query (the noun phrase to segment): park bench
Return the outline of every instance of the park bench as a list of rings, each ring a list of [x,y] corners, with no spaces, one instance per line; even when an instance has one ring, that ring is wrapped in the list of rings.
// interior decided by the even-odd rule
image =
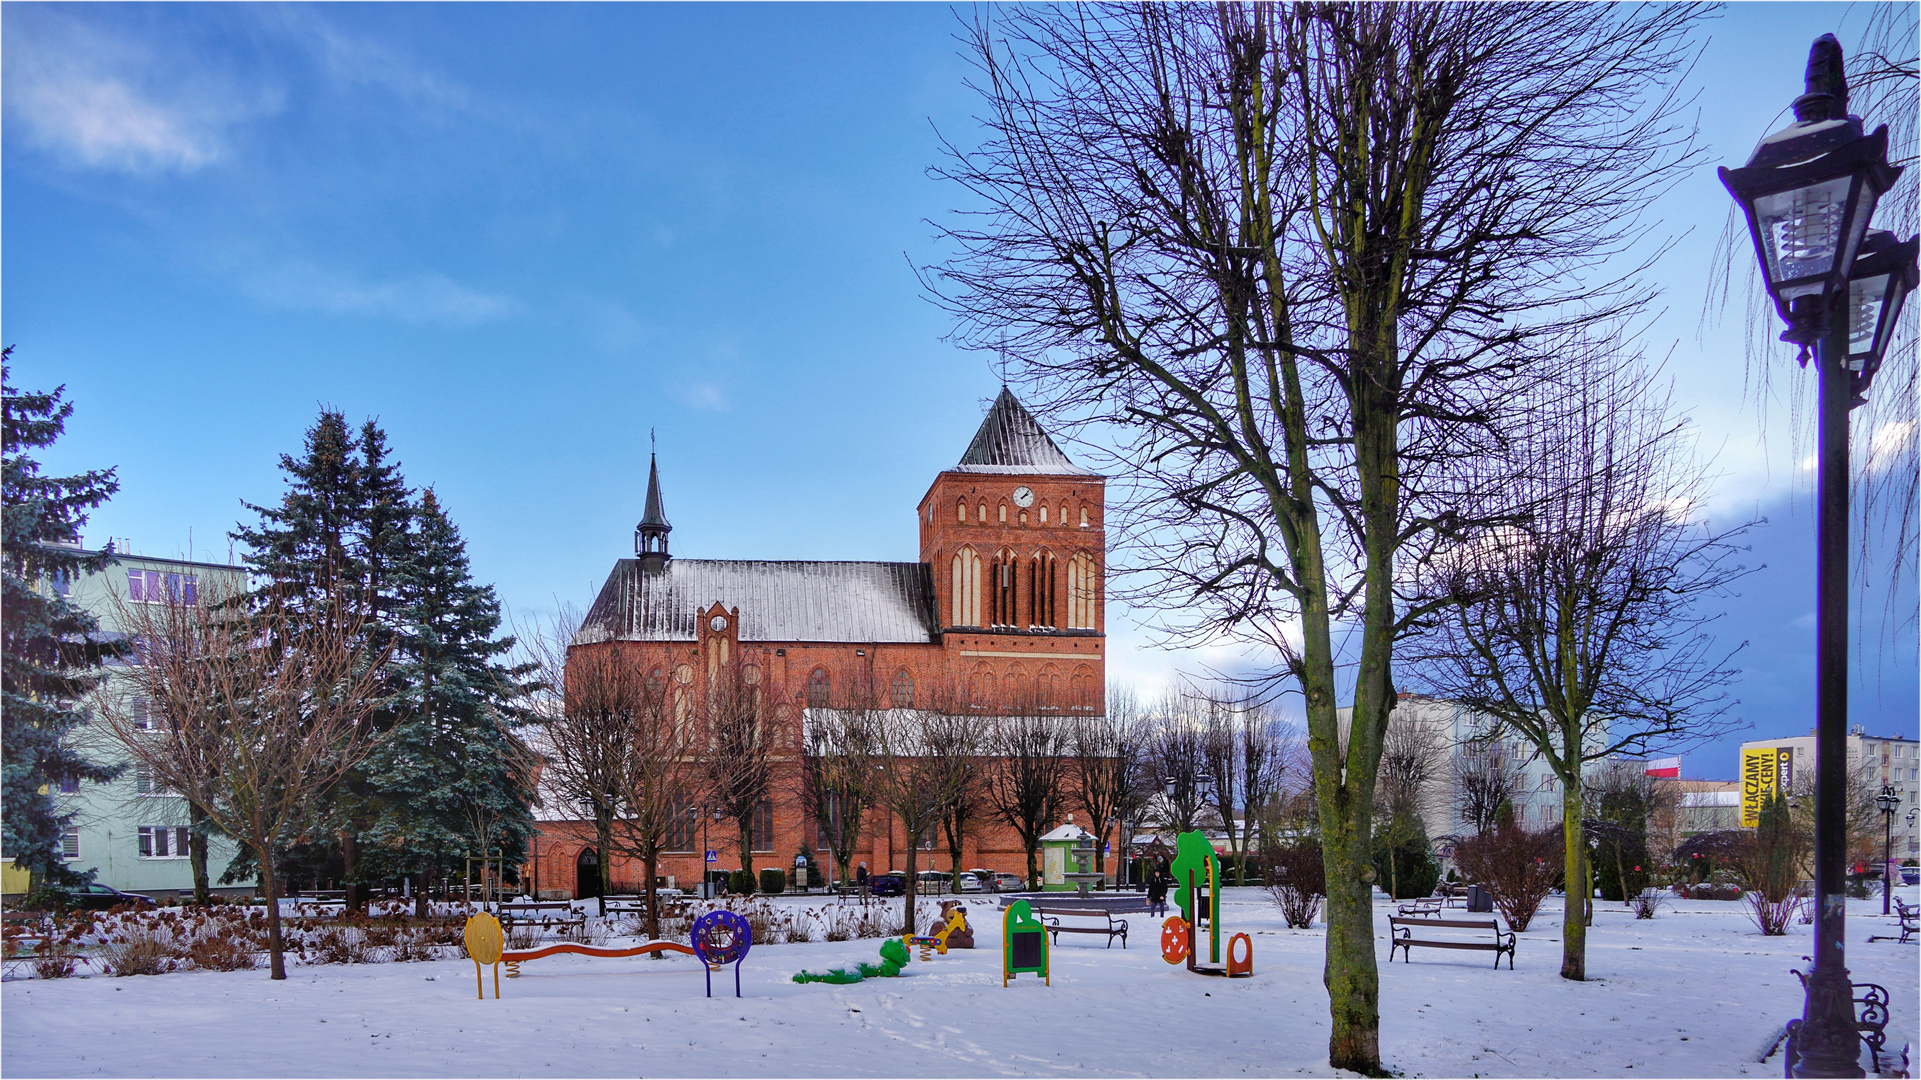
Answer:
[[[1491,951],[1495,953],[1494,964],[1497,970],[1501,954],[1506,953],[1513,970],[1517,936],[1511,931],[1502,932],[1496,919],[1463,919],[1407,918],[1395,916],[1389,918],[1392,941],[1390,949],[1390,964],[1396,949],[1402,951],[1405,962],[1411,963],[1411,947],[1424,947]],[[1492,940],[1452,938],[1414,937],[1415,930],[1427,933],[1436,930],[1466,930],[1491,932]]]
[[[1053,935],[1053,941],[1057,946],[1059,933],[1102,934],[1107,936],[1106,947],[1110,948],[1114,937],[1120,937],[1124,950],[1127,946],[1128,922],[1124,919],[1117,920],[1106,910],[1094,909],[1037,907],[1033,910],[1041,919],[1047,931]],[[1064,925],[1061,921],[1065,917],[1099,919],[1103,925],[1095,926]]]
[[[1871,1067],[1880,1076],[1909,1076],[1910,1047],[1904,1044],[1898,1055],[1889,1054],[1886,1049],[1886,1027],[1890,1017],[1888,992],[1885,987],[1870,983],[1853,983],[1856,1033],[1869,1052]],[[1788,1022],[1781,1030],[1779,1038],[1785,1041],[1784,1076],[1795,1077],[1799,1057],[1798,1036],[1802,1021],[1798,1018]],[[1794,971],[1805,988],[1806,974],[1799,970]],[[1762,1060],[1772,1053],[1771,1045]]]
[[[563,901],[502,902],[498,907],[500,923],[505,931],[518,926],[530,926],[564,933],[577,933],[585,928],[586,915],[582,912],[575,912],[570,903]]]
[[[1917,915],[1921,913],[1921,905],[1910,905],[1897,898],[1892,901],[1897,910],[1900,926],[1899,942],[1906,943],[1914,941],[1917,930]]]
[[[1432,918],[1440,916],[1444,899],[1438,895],[1413,899],[1397,906],[1397,915],[1405,917]]]
[[[639,894],[610,894],[604,898],[607,914],[642,916],[646,915],[646,896]],[[688,907],[688,898],[678,889],[660,888],[655,891],[660,915],[671,918],[685,914]]]

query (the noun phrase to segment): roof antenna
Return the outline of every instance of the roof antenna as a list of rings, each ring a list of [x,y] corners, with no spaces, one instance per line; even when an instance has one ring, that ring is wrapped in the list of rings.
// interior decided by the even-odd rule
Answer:
[[[1004,391],[1007,385],[1007,359],[1005,343],[1005,331],[1001,332],[997,349],[999,376]]]
[[[655,432],[654,428],[650,427],[650,457],[656,456],[657,452]]]

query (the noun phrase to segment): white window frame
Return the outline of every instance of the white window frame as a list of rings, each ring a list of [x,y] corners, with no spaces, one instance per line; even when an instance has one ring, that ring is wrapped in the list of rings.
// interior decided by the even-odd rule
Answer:
[[[137,846],[138,858],[153,861],[186,859],[190,857],[190,827],[149,825],[137,827]]]

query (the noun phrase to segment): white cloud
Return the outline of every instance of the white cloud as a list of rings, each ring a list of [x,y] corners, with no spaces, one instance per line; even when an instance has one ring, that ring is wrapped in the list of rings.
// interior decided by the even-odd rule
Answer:
[[[245,93],[223,85],[200,69],[184,71],[173,60],[75,19],[41,8],[22,11],[15,6],[6,18],[5,111],[28,145],[80,166],[139,174],[197,171],[222,157],[227,128],[279,107],[278,96],[270,92]]]
[[[492,294],[458,284],[440,273],[429,272],[398,279],[367,281],[305,264],[287,264],[268,271],[245,276],[244,289],[256,298],[276,306],[335,314],[386,317],[409,322],[466,325],[504,318],[521,310],[521,303],[510,297]]]
[[[711,383],[696,383],[686,388],[682,394],[683,400],[689,407],[705,411],[723,412],[731,408],[731,402],[720,387]]]
[[[252,9],[310,53],[323,72],[339,84],[375,86],[416,105],[456,108],[464,107],[469,99],[465,89],[413,63],[394,50],[378,42],[348,35],[319,17],[312,9],[286,6]]]

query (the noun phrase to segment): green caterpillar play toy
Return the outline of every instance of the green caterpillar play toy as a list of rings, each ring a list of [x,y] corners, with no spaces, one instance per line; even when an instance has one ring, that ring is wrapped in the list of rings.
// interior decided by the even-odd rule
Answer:
[[[909,960],[908,948],[898,939],[888,939],[880,948],[881,964],[874,965],[863,962],[858,964],[854,970],[838,968],[822,973],[814,973],[803,970],[792,977],[792,981],[802,984],[816,982],[844,985],[861,982],[864,978],[881,977],[897,977]]]

